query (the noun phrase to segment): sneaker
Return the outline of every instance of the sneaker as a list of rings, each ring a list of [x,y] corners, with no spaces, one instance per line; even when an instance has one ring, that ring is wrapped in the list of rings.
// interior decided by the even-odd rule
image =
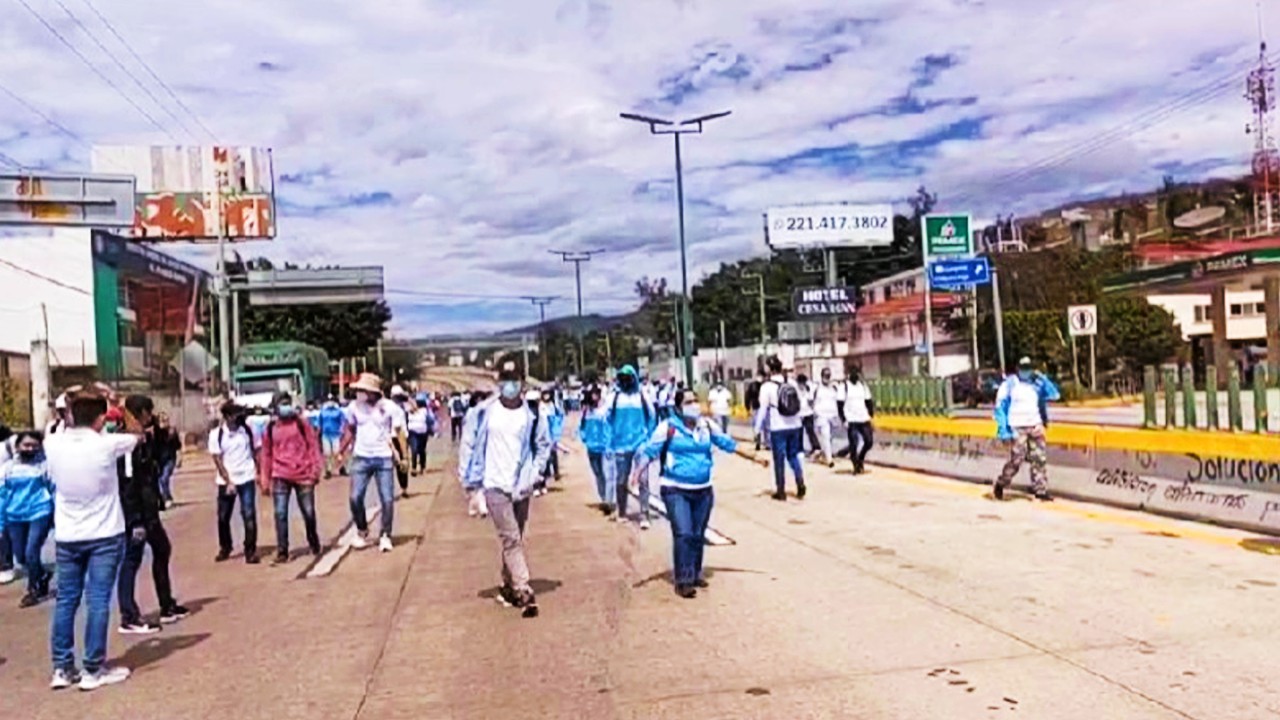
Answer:
[[[536,598],[532,592],[526,592],[520,599],[522,610],[522,618],[536,618],[539,614],[539,609]]]
[[[166,610],[162,610],[159,619],[161,624],[171,624],[179,621],[189,616],[190,612],[188,609],[180,605],[174,605]]]
[[[393,543],[391,537],[387,535],[382,535],[379,540],[379,551],[385,553],[390,552],[393,548]]]
[[[620,524],[628,522],[627,516],[621,514],[617,514],[614,518],[615,522]]]
[[[80,681],[80,676],[74,670],[70,671],[63,669],[56,669],[53,673],[49,687],[53,690],[60,690],[68,688]]]
[[[260,558],[256,552],[250,552],[245,554],[245,560],[246,564],[255,565],[260,563]]]
[[[680,585],[676,587],[676,594],[685,599],[692,599],[697,597],[697,589],[692,585]]]
[[[223,562],[230,558],[231,550],[220,550],[215,557],[215,562]]]
[[[705,579],[699,578],[695,583],[696,588],[705,589],[709,587],[709,583]]]
[[[368,543],[363,534],[358,534],[350,541],[350,547],[357,550],[363,549],[368,547]]]
[[[290,559],[288,551],[278,550],[273,560],[273,564],[277,565],[289,563]]]
[[[799,484],[797,488],[796,497],[799,499],[805,499],[807,492],[807,486],[803,484]]]
[[[997,500],[1004,500],[1004,486],[1003,486],[997,482],[994,486],[993,491],[993,497]]]
[[[311,554],[316,557],[320,557],[323,553],[323,547],[318,545],[309,547]]]
[[[498,594],[495,598],[496,602],[508,608],[517,608],[522,607],[522,602],[518,594],[511,586],[503,585],[500,589]]]
[[[159,633],[162,627],[143,621],[126,621],[121,623],[118,632],[123,635],[149,635]]]
[[[787,498],[785,492],[776,492],[770,495],[773,500],[780,501],[786,501]]]
[[[1042,502],[1052,502],[1055,500],[1047,490],[1043,490],[1035,493],[1035,498]]]
[[[130,677],[130,669],[120,667],[104,668],[97,673],[86,673],[80,678],[79,689],[83,691],[92,691],[104,686],[122,683]]]
[[[19,603],[19,608],[28,608],[37,605],[41,600],[41,595],[35,592],[27,592],[21,599]]]
[[[642,518],[639,524],[640,530],[646,530],[650,529],[651,525],[649,518]]]
[[[0,570],[0,585],[13,583],[17,578],[16,570],[11,569],[7,570]]]

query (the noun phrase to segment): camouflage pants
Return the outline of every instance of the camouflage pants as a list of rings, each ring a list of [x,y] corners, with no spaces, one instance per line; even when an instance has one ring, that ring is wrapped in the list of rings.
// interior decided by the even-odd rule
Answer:
[[[1005,465],[997,482],[1001,487],[1008,487],[1024,462],[1029,460],[1032,491],[1039,492],[1047,490],[1047,475],[1046,471],[1047,449],[1045,429],[1040,426],[1026,428],[1013,428],[1016,436],[1011,445],[1009,461]]]

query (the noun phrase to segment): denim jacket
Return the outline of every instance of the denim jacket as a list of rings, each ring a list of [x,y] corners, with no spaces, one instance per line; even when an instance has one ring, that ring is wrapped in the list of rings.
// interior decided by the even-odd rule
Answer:
[[[521,500],[530,496],[539,471],[546,466],[552,447],[547,422],[522,405],[526,416],[525,423],[522,427],[523,439],[519,468],[515,478],[502,478],[494,482],[486,482],[486,454],[490,413],[499,401],[495,397],[477,408],[471,433],[464,441],[469,451],[462,483],[468,491],[483,489],[497,490],[509,495],[515,500]],[[536,421],[536,432],[531,428]]]

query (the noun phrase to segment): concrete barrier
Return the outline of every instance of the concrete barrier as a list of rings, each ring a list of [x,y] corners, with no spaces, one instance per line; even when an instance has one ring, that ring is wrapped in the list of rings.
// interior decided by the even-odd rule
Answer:
[[[1056,495],[1272,534],[1280,536],[1280,439],[1222,432],[1134,429],[1062,424],[1049,427],[1049,483]],[[996,439],[994,421],[892,416],[876,418],[876,444],[870,462],[980,483],[991,483],[999,474],[1009,454],[1004,444]],[[1015,482],[1015,487],[1028,487],[1025,465]]]

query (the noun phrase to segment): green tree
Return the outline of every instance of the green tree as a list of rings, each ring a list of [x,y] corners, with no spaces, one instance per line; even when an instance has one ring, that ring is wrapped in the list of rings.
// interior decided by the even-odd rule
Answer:
[[[364,303],[279,306],[249,306],[242,319],[242,330],[245,342],[297,341],[314,345],[324,349],[332,358],[361,357],[384,335],[392,314],[385,300]]]
[[[1099,322],[1098,350],[1100,356],[1116,369],[1134,376],[1139,375],[1145,365],[1157,365],[1174,359],[1185,346],[1180,329],[1173,316],[1163,308],[1149,303],[1142,297],[1108,296],[1101,299],[1098,304]]]

